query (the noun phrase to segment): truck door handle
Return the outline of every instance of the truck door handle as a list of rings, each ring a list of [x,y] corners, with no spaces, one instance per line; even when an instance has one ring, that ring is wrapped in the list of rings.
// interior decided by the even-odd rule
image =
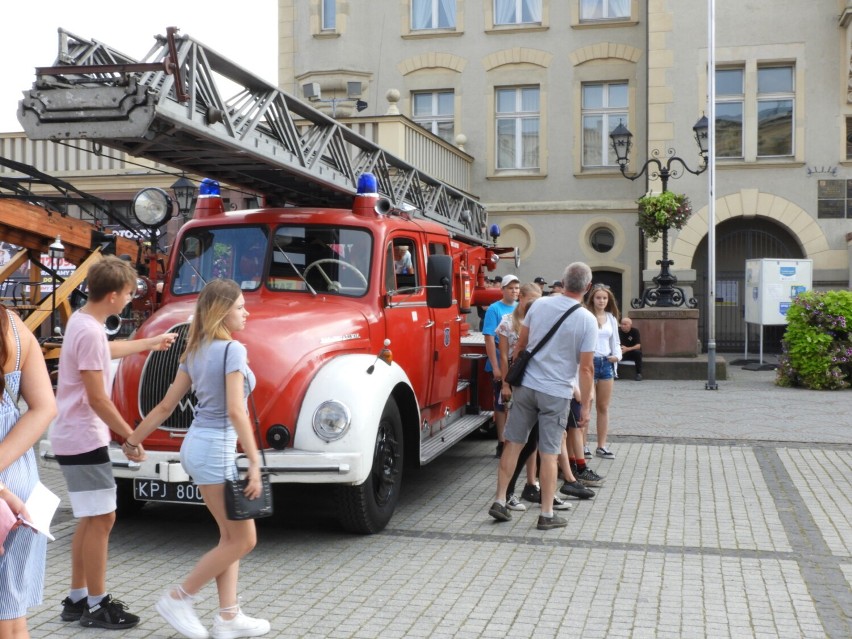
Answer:
[[[433,327],[435,324],[436,323],[432,320],[430,320],[422,327],[425,329],[427,329]]]

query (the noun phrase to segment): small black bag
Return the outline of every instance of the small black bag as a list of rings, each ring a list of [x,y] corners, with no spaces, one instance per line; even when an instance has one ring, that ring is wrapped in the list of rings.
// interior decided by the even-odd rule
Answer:
[[[504,380],[512,387],[517,387],[521,385],[524,377],[527,366],[534,355],[553,335],[559,327],[567,318],[570,314],[581,305],[578,303],[565,312],[549,331],[531,351],[525,349],[519,352],[515,358],[504,376]]]
[[[231,520],[237,520],[254,519],[268,517],[273,514],[272,490],[268,474],[261,474],[262,492],[257,499],[250,500],[244,495],[247,479],[225,480],[225,494],[224,492],[227,517]]]
[[[514,359],[503,379],[511,386],[515,387],[520,386],[523,380],[526,368],[532,356],[531,352],[525,349],[520,352]]]
[[[237,465],[237,479],[233,480],[229,479],[225,480],[224,494],[226,510],[226,514],[229,520],[241,520],[262,518],[271,516],[273,512],[272,490],[269,475],[261,472],[261,483],[262,487],[261,494],[255,499],[249,499],[244,492],[248,479],[239,479],[239,469]],[[249,390],[249,397],[255,429],[259,443],[260,439],[259,423],[252,392]],[[264,468],[266,464],[264,450],[258,443]],[[225,350],[225,369],[227,358],[227,352],[230,345],[230,341]]]

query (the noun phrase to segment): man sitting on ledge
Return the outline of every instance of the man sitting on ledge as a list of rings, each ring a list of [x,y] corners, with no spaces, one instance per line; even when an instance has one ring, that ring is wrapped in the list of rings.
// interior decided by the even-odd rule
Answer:
[[[633,361],[635,364],[635,381],[642,381],[642,357],[640,335],[638,329],[632,327],[632,320],[628,317],[624,317],[621,321],[619,331],[619,336],[622,352],[622,361]]]

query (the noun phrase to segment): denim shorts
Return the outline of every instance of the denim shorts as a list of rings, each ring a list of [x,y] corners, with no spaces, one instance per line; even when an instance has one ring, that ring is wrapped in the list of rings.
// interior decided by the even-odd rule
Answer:
[[[492,378],[493,400],[493,411],[505,413],[507,412],[507,408],[502,398],[502,381],[497,381]]]
[[[614,368],[613,363],[609,361],[607,357],[602,357],[594,356],[594,380],[597,381],[609,380],[614,378]]]
[[[574,428],[580,428],[579,422],[581,415],[581,406],[580,402],[573,398],[570,401],[570,405],[567,422],[566,430]]]
[[[231,428],[214,428],[191,426],[188,431],[180,450],[180,459],[182,467],[190,476],[196,485],[222,484],[227,479],[234,479],[237,473],[235,464],[236,454],[236,432]]]

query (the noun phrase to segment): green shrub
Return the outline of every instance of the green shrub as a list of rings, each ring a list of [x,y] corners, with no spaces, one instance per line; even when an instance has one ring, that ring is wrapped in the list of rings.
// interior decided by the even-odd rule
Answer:
[[[782,386],[802,386],[812,389],[824,389],[831,390],[847,388],[852,384],[852,291],[814,292],[810,291],[797,296],[787,313],[787,326],[782,343],[782,354],[775,384]]]

